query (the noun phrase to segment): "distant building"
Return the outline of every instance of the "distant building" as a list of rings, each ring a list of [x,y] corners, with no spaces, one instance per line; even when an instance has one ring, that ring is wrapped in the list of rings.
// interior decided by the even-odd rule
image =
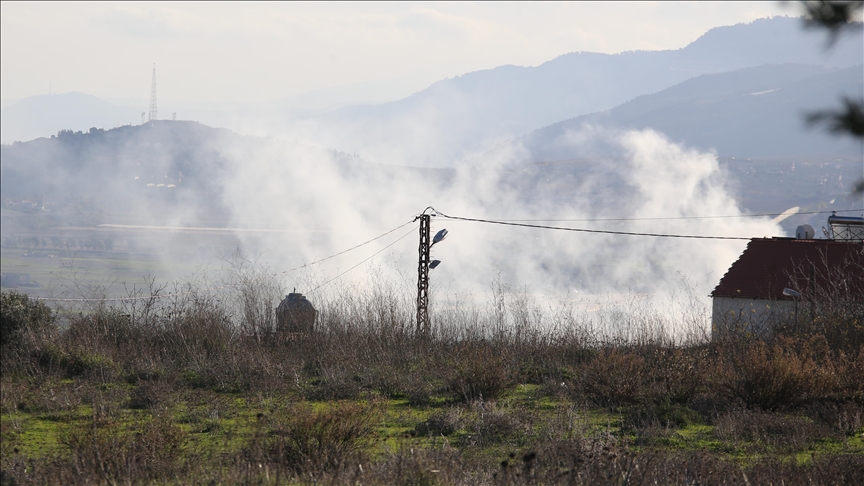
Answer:
[[[809,233],[798,234],[806,238],[753,238],[738,260],[734,262],[712,293],[712,336],[733,333],[747,333],[766,336],[774,332],[778,325],[787,325],[798,320],[812,319],[814,306],[807,304],[822,299],[864,299],[864,242],[860,239],[812,239],[812,227]],[[864,220],[857,218],[842,218],[854,229],[860,224],[864,228]],[[844,228],[832,228],[832,234],[839,235]]]

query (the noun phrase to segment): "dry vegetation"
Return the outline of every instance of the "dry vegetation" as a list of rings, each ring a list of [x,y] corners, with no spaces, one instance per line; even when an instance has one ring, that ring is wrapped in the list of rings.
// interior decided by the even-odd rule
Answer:
[[[845,329],[835,329],[824,319],[794,335],[781,333],[768,341],[738,336],[724,340],[674,339],[657,330],[652,319],[626,319],[627,333],[603,337],[569,316],[545,317],[545,326],[536,325],[539,315],[526,300],[498,291],[490,308],[440,314],[432,336],[415,338],[410,301],[383,287],[318,302],[320,314],[316,332],[304,336],[275,333],[271,311],[277,287],[254,277],[239,281],[234,297],[194,290],[169,298],[61,311],[63,323],[44,305],[12,292],[2,295],[2,484],[308,484],[864,484],[864,330],[859,305],[848,307],[859,315],[831,317]]]

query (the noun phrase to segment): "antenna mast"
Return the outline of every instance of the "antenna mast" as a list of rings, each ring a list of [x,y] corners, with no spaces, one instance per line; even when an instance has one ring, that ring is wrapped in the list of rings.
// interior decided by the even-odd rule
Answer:
[[[156,83],[156,72],[155,63],[154,63],[152,80],[150,101],[149,110],[149,120],[152,121],[157,119],[157,106]]]

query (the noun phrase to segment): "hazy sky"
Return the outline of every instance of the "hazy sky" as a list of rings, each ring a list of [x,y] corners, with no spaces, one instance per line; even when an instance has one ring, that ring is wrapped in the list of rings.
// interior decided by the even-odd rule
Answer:
[[[676,49],[684,46],[711,28],[776,15],[800,15],[797,6],[770,2],[437,3],[392,2],[372,3],[172,3],[80,3],[2,2],[0,9],[0,85],[4,101],[47,93],[50,85],[54,93],[79,91],[105,98],[146,98],[149,94],[152,64],[157,66],[160,98],[193,101],[259,101],[284,98],[320,88],[380,80],[391,80],[396,98],[443,78],[505,64],[536,65],[568,52],[587,51],[610,53],[632,50]]]

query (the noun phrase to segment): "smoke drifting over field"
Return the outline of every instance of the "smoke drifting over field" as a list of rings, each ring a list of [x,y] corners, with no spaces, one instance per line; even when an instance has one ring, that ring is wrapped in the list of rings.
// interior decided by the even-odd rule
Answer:
[[[359,163],[296,144],[276,141],[250,158],[232,161],[225,184],[225,206],[231,209],[232,226],[263,225],[295,232],[239,236],[245,248],[264,253],[262,259],[278,270],[292,268],[358,244],[406,222],[429,205],[448,215],[505,220],[568,220],[614,218],[668,218],[698,216],[734,216],[742,213],[713,154],[701,153],[673,144],[654,131],[614,133],[588,129],[567,135],[573,145],[585,147],[585,154],[596,155],[600,147],[607,156],[548,166],[523,164],[518,146],[452,171],[414,170]],[[744,247],[745,241],[699,240],[575,233],[455,221],[439,216],[433,219],[433,232],[445,227],[451,232],[446,242],[433,248],[433,257],[444,261],[431,275],[439,292],[484,294],[495,280],[532,294],[559,295],[572,291],[595,295],[634,292],[668,296],[681,286],[682,278],[696,285],[699,296],[705,296]],[[549,225],[636,232],[750,237],[781,234],[781,229],[766,217],[612,222],[548,222]],[[315,267],[290,274],[285,285],[306,292],[385,247],[408,231],[407,227],[373,243]],[[417,230],[369,262],[408,286],[414,284],[417,258]],[[366,264],[342,278],[361,283],[368,279]]]
[[[684,288],[704,306],[711,289],[743,249],[746,241],[681,239],[568,232],[449,220],[444,215],[495,220],[532,220],[530,224],[661,234],[750,237],[781,235],[783,230],[766,218],[651,219],[742,215],[730,179],[712,155],[676,145],[654,131],[617,132],[588,127],[565,133],[561,141],[585,158],[547,163],[527,163],[525,150],[516,143],[459,163],[455,169],[435,169],[376,164],[351,155],[292,140],[248,137],[187,122],[168,121],[3,147],[3,194],[44,194],[44,201],[72,201],[48,212],[64,221],[46,221],[44,226],[74,228],[61,230],[78,239],[113,236],[115,251],[144,254],[158,265],[134,275],[128,272],[117,279],[133,284],[149,273],[161,281],[182,281],[199,266],[217,271],[236,248],[277,275],[284,292],[294,288],[316,299],[370,289],[384,282],[410,306],[416,283],[418,234],[412,218],[429,206],[443,213],[433,219],[433,231],[448,228],[449,239],[433,248],[433,257],[444,262],[432,272],[433,305],[444,311],[449,302],[487,303],[491,288],[507,287],[543,306],[562,301],[651,300],[663,309]],[[402,225],[406,226],[365,246],[301,270],[284,272],[352,247]],[[3,237],[16,230],[4,211]],[[359,264],[357,268],[323,287],[334,277]],[[170,231],[129,225],[172,227]],[[105,293],[123,295],[123,286]],[[637,221],[598,221],[627,217]]]

